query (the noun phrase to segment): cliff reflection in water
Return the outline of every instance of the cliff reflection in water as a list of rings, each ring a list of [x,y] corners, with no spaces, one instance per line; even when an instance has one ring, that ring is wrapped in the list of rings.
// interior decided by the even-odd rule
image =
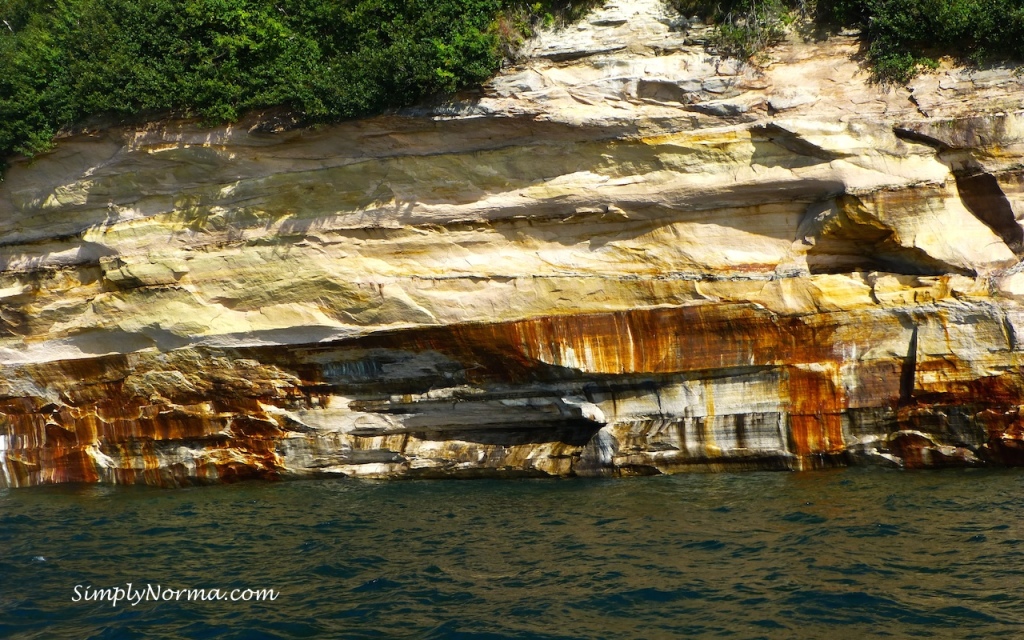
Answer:
[[[0,540],[6,552],[0,559],[0,636],[7,638],[55,637],[299,637],[567,638],[723,636],[818,638],[838,633],[844,636],[1021,637],[1024,627],[1019,586],[1024,575],[1021,491],[1024,477],[1019,471],[901,472],[864,468],[799,474],[690,475],[613,481],[489,480],[456,483],[336,481],[230,485],[173,491],[110,487],[62,487],[0,492]],[[73,585],[122,586],[127,582],[182,587],[261,587],[283,592],[274,603],[145,602],[136,607],[71,602]]]

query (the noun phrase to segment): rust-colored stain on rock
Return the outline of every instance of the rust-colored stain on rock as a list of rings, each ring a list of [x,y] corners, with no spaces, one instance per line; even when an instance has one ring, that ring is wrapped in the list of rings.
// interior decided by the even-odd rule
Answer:
[[[858,345],[837,342],[836,316],[784,317],[743,305],[704,305],[393,331],[320,345],[191,350],[181,379],[201,374],[220,380],[215,393],[199,403],[190,391],[176,398],[135,396],[124,382],[166,371],[167,363],[152,355],[103,367],[89,360],[15,368],[15,373],[41,390],[54,370],[61,371],[59,400],[24,395],[0,400],[3,476],[6,486],[98,481],[166,485],[317,474],[437,477],[483,475],[629,475],[694,469],[787,468],[799,470],[846,463],[863,431],[848,438],[854,418],[866,411],[897,411],[878,422],[875,455],[895,457],[908,467],[1020,463],[1024,431],[1019,415],[1021,387],[1017,373],[971,379],[963,372],[971,367],[948,356],[919,363],[915,375],[931,378],[942,370],[950,382],[922,384],[898,410],[900,377],[906,368],[899,360],[861,361],[843,357]],[[872,313],[844,315],[843,320],[870,324]],[[404,393],[393,396],[384,361]],[[1016,352],[1006,351],[999,358],[1012,362]]]
[[[623,64],[569,56],[560,64],[534,57],[494,80],[472,108],[397,114],[327,127],[269,134],[256,114],[236,126],[207,130],[181,120],[70,137],[31,162],[13,159],[0,191],[0,488],[83,481],[168,486],[255,478],[344,477],[617,476],[754,469],[799,470],[863,463],[911,468],[1024,464],[1024,189],[1024,116],[1018,111],[1021,80],[1009,74],[979,90],[962,70],[944,70],[942,80],[888,92],[862,81],[848,41],[785,44],[788,54],[763,70],[726,64],[640,11],[633,45],[606,54]]]

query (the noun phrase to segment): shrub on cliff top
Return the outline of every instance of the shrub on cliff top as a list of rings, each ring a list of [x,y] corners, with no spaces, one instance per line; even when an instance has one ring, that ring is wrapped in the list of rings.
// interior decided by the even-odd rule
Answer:
[[[496,72],[501,62],[501,42],[517,35],[499,29],[514,13],[520,31],[541,19],[574,13],[596,1],[549,0],[529,3],[507,0],[121,0],[0,0],[0,157],[13,152],[32,154],[47,148],[58,131],[97,116],[119,119],[166,113],[201,117],[210,122],[231,121],[250,108],[284,106],[311,123],[368,115],[481,83]]]
[[[716,24],[716,32],[711,44],[724,53],[749,58],[784,37],[784,25],[799,14],[812,17],[822,26],[848,26],[861,28],[867,53],[877,79],[906,82],[924,66],[933,66],[935,55],[951,55],[974,62],[1001,57],[1024,61],[1024,0],[669,0],[671,4],[686,16],[697,15]]]
[[[211,122],[231,121],[249,109],[280,106],[290,109],[309,124],[362,116],[476,85],[489,78],[532,25],[577,17],[602,0],[275,0],[0,0],[0,158],[14,152],[32,154],[48,148],[56,132],[101,116],[118,120],[165,114],[194,115]],[[814,15],[819,22],[860,27],[879,78],[904,81],[939,52],[978,60],[999,55],[1024,60],[1024,0],[667,0],[687,16],[697,14],[720,25],[715,43],[721,51],[748,58],[782,37],[784,24],[796,14]]]
[[[951,55],[975,62],[996,58],[1024,59],[1024,0],[860,0],[833,0],[826,8],[826,18],[861,25],[868,49],[868,56],[880,77],[897,81],[907,81],[922,66],[932,66],[936,55]]]

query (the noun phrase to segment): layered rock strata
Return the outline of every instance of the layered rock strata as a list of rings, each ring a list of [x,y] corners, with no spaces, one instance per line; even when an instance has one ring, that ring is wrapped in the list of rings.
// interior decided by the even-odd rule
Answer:
[[[673,32],[674,17],[654,0],[610,2],[585,22],[531,41],[522,64],[503,73],[480,94],[436,107],[312,130],[291,128],[273,113],[213,131],[182,121],[88,132],[66,138],[46,156],[13,162],[0,188],[0,486],[94,481],[170,485],[251,477],[351,476],[620,475],[735,469],[804,469],[864,462],[911,467],[1024,463],[1024,272],[1024,120],[1021,79],[1009,70],[942,69],[900,89],[871,85],[850,38],[783,44],[762,69],[704,52],[701,26]]]

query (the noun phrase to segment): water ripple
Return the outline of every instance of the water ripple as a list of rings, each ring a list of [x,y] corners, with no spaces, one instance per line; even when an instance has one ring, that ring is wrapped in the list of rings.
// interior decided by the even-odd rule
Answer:
[[[528,638],[701,637],[774,638],[955,636],[984,638],[1024,636],[1024,599],[1017,588],[1024,580],[1024,505],[1016,497],[1024,486],[1024,473],[1013,471],[955,471],[908,473],[884,470],[853,469],[818,473],[699,475],[607,481],[311,482],[236,485],[166,491],[129,487],[54,487],[0,492],[0,637],[23,640],[56,637],[123,638]],[[123,586],[128,582],[178,588],[274,588],[281,593],[275,602],[143,602],[136,606],[72,601],[75,584],[98,588]]]

